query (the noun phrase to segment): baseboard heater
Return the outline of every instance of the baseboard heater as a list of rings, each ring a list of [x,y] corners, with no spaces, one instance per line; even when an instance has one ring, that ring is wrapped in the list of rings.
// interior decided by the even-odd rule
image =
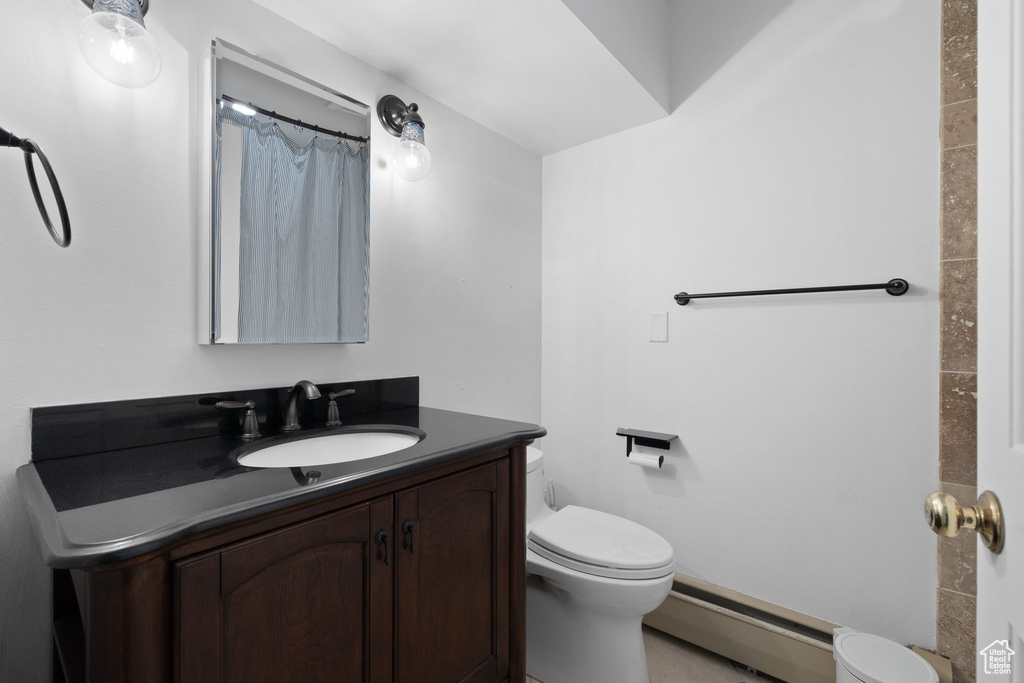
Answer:
[[[681,574],[676,574],[673,589],[662,606],[644,618],[645,624],[763,673],[789,683],[835,683],[835,663],[833,659],[832,632],[836,625]]]

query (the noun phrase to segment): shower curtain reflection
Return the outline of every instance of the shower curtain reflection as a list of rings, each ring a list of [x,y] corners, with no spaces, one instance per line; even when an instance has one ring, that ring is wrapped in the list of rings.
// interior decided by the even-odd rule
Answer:
[[[233,337],[231,327],[237,325],[237,343],[365,342],[367,335],[368,247],[368,153],[365,144],[316,135],[303,144],[290,136],[275,122],[261,120],[226,107],[218,110],[216,161],[218,205],[216,215],[223,250],[238,248],[238,272],[220,272],[221,311],[219,336]],[[236,221],[221,218],[237,213],[238,236],[227,234]]]

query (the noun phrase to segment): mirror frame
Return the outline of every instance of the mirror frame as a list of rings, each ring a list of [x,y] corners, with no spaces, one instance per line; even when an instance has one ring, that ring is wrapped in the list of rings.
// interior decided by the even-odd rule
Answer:
[[[198,128],[200,135],[197,201],[199,232],[197,243],[197,269],[198,273],[197,304],[198,321],[197,340],[200,345],[231,346],[258,346],[262,344],[226,343],[215,340],[216,318],[219,314],[217,285],[220,263],[220,227],[215,219],[217,179],[212,166],[217,144],[215,109],[218,96],[217,59],[225,58],[259,72],[274,71],[273,77],[286,84],[314,94],[322,93],[325,99],[341,99],[366,111],[369,124],[367,137],[372,137],[372,106],[304,76],[284,66],[263,58],[220,38],[213,38],[209,49],[199,61],[199,89]],[[354,342],[286,342],[290,344],[312,343],[321,344],[341,344]]]

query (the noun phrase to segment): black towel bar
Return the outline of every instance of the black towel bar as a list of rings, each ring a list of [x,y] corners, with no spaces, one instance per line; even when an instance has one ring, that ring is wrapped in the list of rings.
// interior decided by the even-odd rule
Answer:
[[[880,283],[856,285],[842,285],[819,287],[743,291],[695,294],[689,294],[685,292],[680,292],[674,296],[676,303],[681,306],[687,305],[691,299],[786,294],[865,290],[883,289],[892,296],[901,296],[909,290],[909,284],[905,279],[897,278],[884,283]]]

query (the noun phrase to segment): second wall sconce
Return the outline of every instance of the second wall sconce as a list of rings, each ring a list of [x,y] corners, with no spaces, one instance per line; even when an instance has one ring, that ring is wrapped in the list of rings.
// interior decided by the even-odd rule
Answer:
[[[125,88],[143,88],[157,79],[162,67],[162,60],[156,42],[146,29],[143,17],[149,9],[149,0],[81,0],[93,12],[81,22],[79,29],[79,46],[84,58],[91,68],[108,81]]]
[[[424,133],[425,124],[418,112],[418,106],[414,103],[407,105],[395,95],[386,95],[379,100],[377,106],[378,116],[384,128],[392,135],[400,138],[392,159],[395,170],[401,177],[409,181],[419,181],[429,173],[431,166],[431,155],[425,144]]]

